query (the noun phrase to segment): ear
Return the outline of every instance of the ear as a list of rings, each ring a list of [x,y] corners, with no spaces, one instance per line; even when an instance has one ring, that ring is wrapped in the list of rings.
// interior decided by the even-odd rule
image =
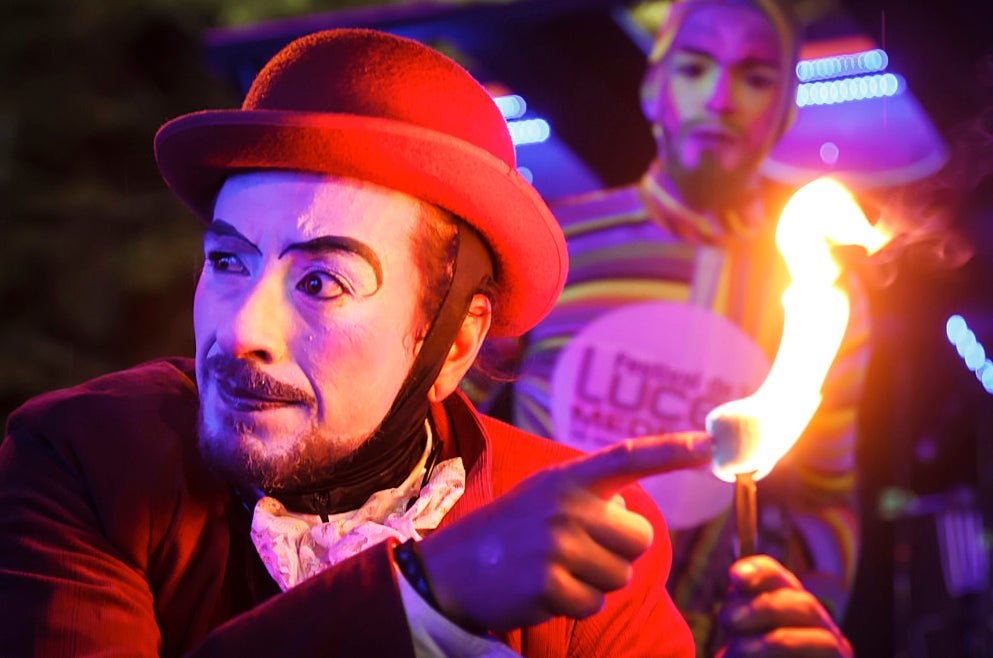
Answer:
[[[437,377],[428,394],[429,401],[436,402],[443,400],[453,393],[474,362],[488,332],[492,319],[492,307],[489,298],[478,293],[473,296],[467,313]]]

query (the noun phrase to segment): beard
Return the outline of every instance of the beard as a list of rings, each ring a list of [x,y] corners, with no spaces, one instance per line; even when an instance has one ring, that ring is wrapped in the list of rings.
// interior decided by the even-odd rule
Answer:
[[[233,420],[223,427],[208,428],[201,409],[198,427],[198,442],[201,455],[210,468],[236,487],[271,492],[275,491],[309,489],[334,477],[335,471],[348,465],[354,453],[354,449],[343,449],[341,437],[333,437],[315,427],[310,427],[292,440],[285,440],[278,450],[255,436],[254,429],[249,424]],[[348,445],[362,445],[372,437],[372,433],[359,441],[349,440]]]
[[[305,408],[314,408],[318,402],[312,396],[292,386],[277,381],[252,364],[226,355],[215,355],[205,360],[201,391],[201,404],[198,416],[198,442],[200,453],[209,467],[233,485],[243,488],[254,488],[266,491],[306,488],[327,480],[339,469],[350,462],[358,447],[366,443],[375,432],[370,432],[365,436],[346,436],[318,426],[314,418],[305,425],[272,426],[268,420],[265,427],[258,427],[250,420],[232,416],[217,410],[208,422],[204,407],[210,403],[211,389],[217,387],[206,383],[222,379],[238,389],[262,398],[272,398],[296,403]]]
[[[700,153],[699,161],[693,166],[689,166],[680,158],[679,149],[674,146],[665,149],[664,171],[680,194],[682,202],[690,208],[699,212],[714,212],[720,214],[726,210],[740,206],[743,198],[755,175],[761,154],[746,158],[730,169],[723,166],[717,153],[713,150],[706,150]],[[667,135],[665,140],[667,144],[676,144],[672,136]],[[684,126],[680,132],[685,133],[694,126]],[[681,135],[678,139],[685,139]]]

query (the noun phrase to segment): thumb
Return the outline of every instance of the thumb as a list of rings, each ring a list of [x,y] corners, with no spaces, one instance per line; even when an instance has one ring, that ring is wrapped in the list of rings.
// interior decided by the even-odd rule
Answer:
[[[629,484],[647,476],[704,465],[710,462],[712,440],[705,432],[681,432],[628,439],[570,462],[564,467],[575,482],[607,499]]]

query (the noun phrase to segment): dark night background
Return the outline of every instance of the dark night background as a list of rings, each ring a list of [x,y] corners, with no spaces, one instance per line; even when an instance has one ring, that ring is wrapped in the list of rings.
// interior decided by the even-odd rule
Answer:
[[[199,264],[199,227],[159,180],[150,148],[155,129],[168,118],[206,107],[234,107],[241,101],[238,86],[217,67],[237,48],[205,50],[207,30],[280,19],[284,27],[305,25],[299,17],[343,15],[388,27],[418,16],[448,15],[481,72],[513,85],[555,128],[556,133],[608,186],[630,182],[642,172],[654,152],[648,129],[637,108],[637,85],[644,67],[640,52],[621,31],[605,29],[613,10],[634,4],[601,0],[417,3],[424,12],[397,9],[410,3],[336,2],[332,0],[104,0],[98,3],[63,0],[7,0],[0,15],[0,418],[29,396],[164,354],[192,354],[191,299]],[[858,456],[865,534],[858,580],[845,626],[860,656],[993,656],[993,613],[987,574],[978,588],[952,591],[940,568],[939,520],[956,511],[981,513],[985,528],[993,528],[993,400],[965,368],[944,336],[944,319],[961,312],[987,347],[993,346],[993,299],[987,289],[993,273],[993,5],[986,0],[798,0],[800,12],[823,19],[811,31],[855,27],[879,42],[950,146],[951,160],[928,184],[915,191],[914,203],[950,219],[947,244],[970,244],[974,254],[965,264],[935,257],[935,251],[909,250],[899,259],[896,279],[873,293],[876,347],[865,402]],[[981,551],[988,558],[991,532],[983,531]]]

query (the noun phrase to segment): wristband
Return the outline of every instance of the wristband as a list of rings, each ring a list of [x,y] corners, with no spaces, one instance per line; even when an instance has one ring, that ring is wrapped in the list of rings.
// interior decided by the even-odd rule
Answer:
[[[393,553],[394,559],[400,571],[411,586],[431,607],[440,612],[440,607],[432,591],[427,579],[416,541],[412,538],[394,547]]]

